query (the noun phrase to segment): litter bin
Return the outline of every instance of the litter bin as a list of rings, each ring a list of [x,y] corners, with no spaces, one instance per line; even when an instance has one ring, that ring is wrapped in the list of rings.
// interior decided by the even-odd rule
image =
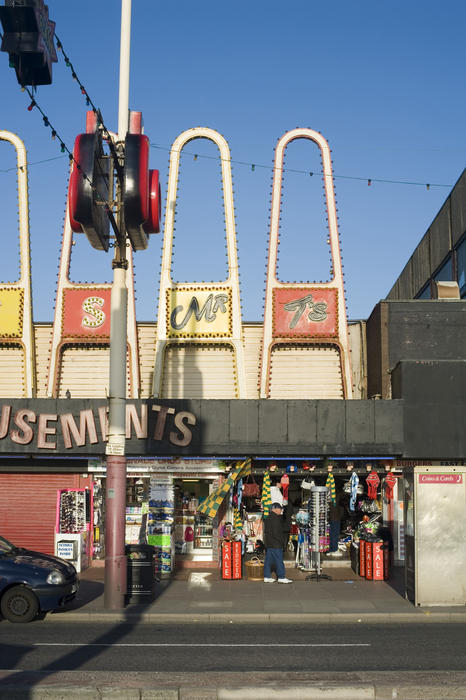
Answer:
[[[127,594],[129,598],[137,596],[152,596],[154,585],[154,549],[153,545],[135,544],[125,546],[125,553],[127,557]]]

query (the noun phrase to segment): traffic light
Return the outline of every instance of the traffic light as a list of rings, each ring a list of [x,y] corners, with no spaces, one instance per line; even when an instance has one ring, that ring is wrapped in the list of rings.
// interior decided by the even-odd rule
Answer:
[[[127,133],[125,140],[125,153],[123,195],[125,226],[132,245],[135,250],[147,249],[148,244],[148,237],[144,227],[149,217],[149,171],[148,167],[149,157],[149,138],[143,134]]]
[[[73,231],[85,234],[94,248],[107,251],[109,247],[110,220],[112,216],[109,202],[110,180],[113,176],[112,157],[104,154],[102,144],[102,133],[99,129],[97,115],[89,110],[86,117],[86,133],[78,136],[75,142],[69,188],[69,220]],[[148,247],[148,234],[160,232],[161,200],[159,177],[159,170],[148,170],[149,152],[149,138],[142,133],[142,120],[140,112],[130,112],[129,132],[125,139],[121,184],[121,200],[123,216],[123,224],[134,250],[142,250]]]
[[[149,152],[149,138],[141,133],[127,133],[125,140],[125,156],[123,194],[124,213],[126,230],[134,250],[142,250],[148,247],[148,234],[160,232],[160,217],[161,197],[158,170],[148,170]]]
[[[110,167],[110,158],[104,154],[101,133],[97,130],[92,133],[79,134],[75,141],[73,156],[74,160],[69,185],[69,218],[71,227],[74,232],[85,233],[90,243],[95,249],[109,251],[109,234],[110,224],[107,212],[108,206]]]
[[[5,5],[0,7],[0,18],[3,28],[3,37],[0,50],[8,53],[11,67],[15,68],[17,79],[20,85],[43,85],[52,83],[52,62],[58,62],[54,44],[55,23],[49,20],[48,7],[42,0],[6,0]]]
[[[147,220],[143,225],[144,230],[146,234],[155,233],[160,233],[161,202],[161,192],[159,178],[159,170],[149,170],[149,216]]]

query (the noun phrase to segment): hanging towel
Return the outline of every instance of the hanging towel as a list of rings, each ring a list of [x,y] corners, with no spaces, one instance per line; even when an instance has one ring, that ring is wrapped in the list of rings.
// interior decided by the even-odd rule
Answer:
[[[326,486],[329,491],[330,499],[333,505],[337,504],[336,503],[336,493],[335,482],[333,474],[329,472],[326,483]]]
[[[199,505],[198,510],[199,513],[204,514],[211,518],[215,517],[220,506],[230,490],[238,479],[247,476],[251,471],[251,459],[248,459],[242,463],[238,463],[218,489],[213,492]]]
[[[356,501],[357,495],[359,482],[359,478],[356,473],[357,472],[352,472],[350,484],[350,491],[351,495],[350,500],[350,509],[353,513],[355,510]]]
[[[387,500],[388,501],[392,499],[393,497],[393,490],[396,483],[396,478],[390,471],[386,476],[384,481],[385,491],[385,496]]]
[[[243,480],[244,479],[240,478],[237,483],[237,503],[238,509],[240,509],[242,501],[243,489]]]
[[[242,531],[243,527],[242,519],[240,513],[239,509],[235,507],[234,510],[233,519],[233,523],[234,529],[238,531]]]
[[[366,478],[366,482],[368,486],[368,498],[374,500],[377,498],[377,488],[380,482],[380,480],[376,472],[373,469]]]
[[[264,517],[268,516],[272,505],[270,487],[271,487],[270,478],[270,473],[266,472],[263,479],[261,503],[263,510]]]
[[[290,480],[288,475],[284,474],[281,478],[281,481],[283,497],[284,501],[288,502],[288,492]]]

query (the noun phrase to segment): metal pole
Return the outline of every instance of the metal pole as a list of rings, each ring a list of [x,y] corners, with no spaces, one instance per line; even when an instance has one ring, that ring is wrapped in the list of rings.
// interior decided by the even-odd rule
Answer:
[[[118,125],[118,137],[119,141],[124,140],[128,127],[129,99],[129,83],[130,61],[130,46],[131,24],[131,0],[122,0],[121,21],[120,56],[119,96]]]
[[[126,493],[126,458],[125,453],[127,321],[127,299],[126,274],[128,263],[126,256],[126,241],[121,245],[116,245],[113,263],[113,281],[111,295],[110,372],[109,385],[109,419],[108,440],[106,449],[107,463],[105,546],[106,550],[105,569],[104,606],[107,610],[124,608],[124,598],[126,590],[125,521]],[[118,152],[122,152],[121,144],[124,140],[128,129],[129,99],[129,74],[131,18],[131,0],[122,0],[121,20],[119,104],[118,115]],[[124,218],[121,203],[121,183],[117,183],[118,223],[121,232],[125,231]]]

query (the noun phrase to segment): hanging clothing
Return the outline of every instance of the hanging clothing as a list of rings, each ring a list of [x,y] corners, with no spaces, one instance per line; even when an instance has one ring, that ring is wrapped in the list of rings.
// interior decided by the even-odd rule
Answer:
[[[393,498],[393,490],[397,480],[395,476],[390,472],[389,472],[384,479],[385,495],[387,502]]]
[[[352,472],[350,483],[351,494],[350,501],[350,511],[354,512],[355,510],[359,482],[359,478],[356,472]]]
[[[284,504],[284,497],[281,490],[278,486],[270,486],[270,493],[271,503],[279,503],[282,507]]]
[[[243,480],[244,479],[240,478],[237,483],[237,506],[239,510],[241,507],[243,491]]]
[[[286,503],[288,500],[288,492],[290,480],[289,481],[289,476],[285,473],[281,478],[280,482],[282,486],[283,499]]]
[[[268,516],[272,505],[271,494],[270,475],[267,471],[263,479],[262,491],[261,500],[261,504],[263,509],[264,519]]]
[[[368,486],[368,498],[374,501],[377,497],[377,488],[380,483],[380,479],[376,472],[373,469],[366,478],[366,482]]]
[[[234,529],[238,531],[242,531],[243,527],[243,524],[239,509],[235,507],[234,510],[233,519],[233,523]]]
[[[332,473],[333,472],[329,472],[326,482],[326,486],[329,492],[331,502],[334,504],[336,503],[336,490],[334,477]]]
[[[231,470],[224,482],[201,503],[198,508],[198,512],[212,518],[214,518],[220,506],[229,492],[232,488],[237,480],[251,473],[251,459],[248,459],[243,462],[237,464],[235,468]]]

